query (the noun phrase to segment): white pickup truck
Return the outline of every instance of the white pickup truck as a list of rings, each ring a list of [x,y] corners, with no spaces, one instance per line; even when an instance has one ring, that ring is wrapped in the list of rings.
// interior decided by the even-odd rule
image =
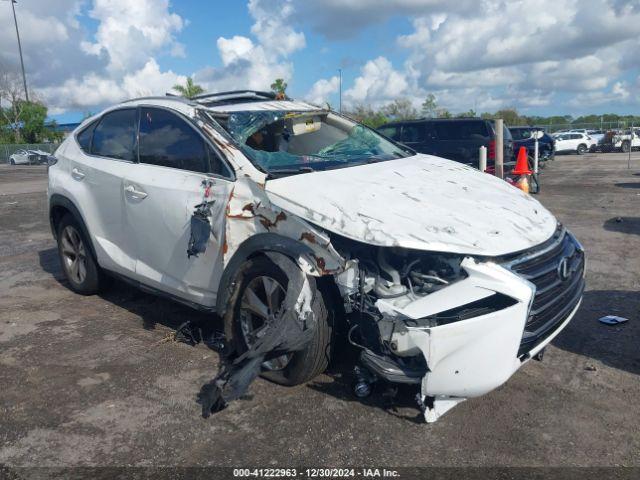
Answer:
[[[635,129],[632,131],[626,131],[623,133],[615,135],[612,140],[613,145],[615,149],[627,153],[634,148],[640,148],[640,129]]]

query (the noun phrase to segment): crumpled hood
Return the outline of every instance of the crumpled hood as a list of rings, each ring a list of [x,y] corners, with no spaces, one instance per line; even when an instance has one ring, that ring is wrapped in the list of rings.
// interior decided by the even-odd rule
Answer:
[[[539,244],[551,237],[556,227],[556,220],[539,202],[498,178],[461,164],[434,156],[419,154],[408,158],[340,169],[301,174],[268,181],[265,188],[271,201],[281,208],[327,230],[358,241],[380,246],[396,246],[413,249],[479,255],[496,256],[523,250]]]

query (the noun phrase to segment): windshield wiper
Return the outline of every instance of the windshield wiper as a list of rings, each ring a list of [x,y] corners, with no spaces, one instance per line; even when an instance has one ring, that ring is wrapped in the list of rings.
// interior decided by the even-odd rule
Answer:
[[[301,166],[303,167],[292,169],[294,168],[285,169],[281,169],[269,170],[268,174],[268,178],[274,178],[280,176],[293,175],[306,173],[315,172],[316,170],[309,166]]]

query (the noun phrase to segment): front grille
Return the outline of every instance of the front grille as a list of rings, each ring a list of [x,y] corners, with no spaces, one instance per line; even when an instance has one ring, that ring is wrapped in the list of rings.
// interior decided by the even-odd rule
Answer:
[[[570,233],[560,228],[549,241],[534,250],[520,254],[505,265],[515,273],[536,285],[536,293],[532,303],[518,354],[520,356],[528,352],[550,335],[562,324],[580,301],[584,288],[584,273],[585,259],[583,251]],[[567,263],[561,266],[561,262]]]

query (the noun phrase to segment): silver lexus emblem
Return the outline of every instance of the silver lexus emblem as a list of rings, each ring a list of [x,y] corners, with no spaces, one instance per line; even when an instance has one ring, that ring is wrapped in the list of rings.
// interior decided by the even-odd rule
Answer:
[[[563,257],[560,262],[557,268],[557,274],[560,280],[565,281],[570,277],[571,271],[570,261],[570,257]]]

